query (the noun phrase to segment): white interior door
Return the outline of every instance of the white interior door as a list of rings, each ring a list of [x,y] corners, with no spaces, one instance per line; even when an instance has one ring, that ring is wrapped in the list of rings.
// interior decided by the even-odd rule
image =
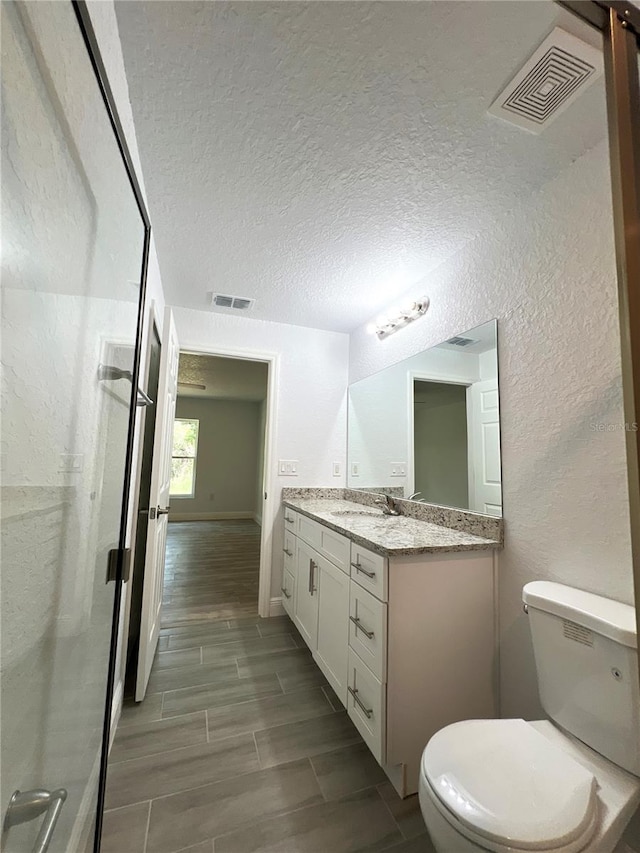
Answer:
[[[469,389],[468,405],[469,413],[470,489],[470,510],[497,516],[502,515],[500,444],[499,415],[499,400],[497,379],[489,379],[472,384]]]
[[[135,695],[136,702],[144,698],[157,645],[160,626],[169,502],[173,432],[176,404],[179,352],[179,344],[171,309],[167,308],[165,312],[161,353],[152,468],[148,527],[138,661]]]

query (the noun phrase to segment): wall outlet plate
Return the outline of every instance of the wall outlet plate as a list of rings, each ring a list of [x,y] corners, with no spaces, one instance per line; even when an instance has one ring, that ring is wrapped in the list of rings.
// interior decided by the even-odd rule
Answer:
[[[333,476],[337,477],[341,475],[341,463],[338,461],[334,461],[332,466],[332,470]]]
[[[298,476],[298,470],[299,462],[296,460],[279,460],[278,465],[278,471],[280,476]]]
[[[390,476],[395,477],[405,477],[407,468],[406,463],[400,462],[390,463]]]
[[[84,454],[78,454],[60,453],[59,466],[58,470],[62,472],[82,473],[84,464]]]
[[[350,469],[350,473],[352,477],[359,477],[360,475],[360,463],[354,462],[355,463],[351,463]]]

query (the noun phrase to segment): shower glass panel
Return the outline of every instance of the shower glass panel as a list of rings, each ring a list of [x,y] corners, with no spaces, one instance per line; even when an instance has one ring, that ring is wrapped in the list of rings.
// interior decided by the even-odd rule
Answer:
[[[66,795],[48,848],[51,853],[91,850],[95,821],[105,701],[116,584],[106,582],[108,553],[119,541],[126,463],[134,355],[145,231],[72,5],[64,2],[2,3],[2,480],[1,493],[2,599],[1,793],[3,819],[14,791],[65,789]],[[46,809],[32,819],[3,828],[2,849],[10,853],[32,851],[47,815]],[[101,365],[119,368],[122,373],[100,370]]]

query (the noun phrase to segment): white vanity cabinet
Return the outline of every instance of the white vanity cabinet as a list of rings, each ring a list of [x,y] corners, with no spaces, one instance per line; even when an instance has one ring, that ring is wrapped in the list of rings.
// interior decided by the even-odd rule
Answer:
[[[402,797],[417,792],[421,754],[428,740],[440,728],[463,719],[495,717],[494,551],[441,551],[388,558],[362,546],[313,519],[285,507],[285,539],[285,562],[283,578],[283,603],[312,652],[312,656],[344,705],[361,735]]]

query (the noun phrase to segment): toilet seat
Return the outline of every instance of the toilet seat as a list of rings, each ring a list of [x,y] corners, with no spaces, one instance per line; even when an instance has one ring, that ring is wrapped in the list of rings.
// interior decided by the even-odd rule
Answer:
[[[421,768],[423,783],[435,807],[455,829],[481,848],[497,851],[546,851],[575,853],[586,846],[595,832],[598,814],[595,777],[584,767],[523,720],[472,720],[450,725],[434,735],[424,751]]]

